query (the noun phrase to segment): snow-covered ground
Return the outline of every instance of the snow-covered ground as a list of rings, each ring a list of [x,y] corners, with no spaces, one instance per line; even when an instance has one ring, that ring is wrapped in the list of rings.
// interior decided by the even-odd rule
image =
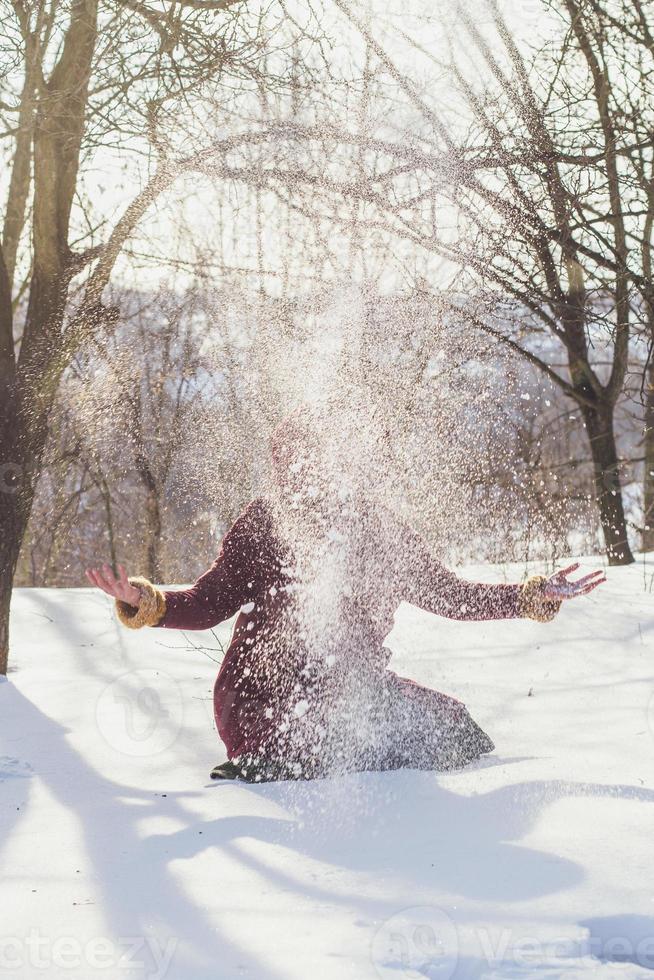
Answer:
[[[0,977],[124,978],[298,980],[449,978],[651,978],[654,967],[654,705],[651,699],[654,655],[654,565],[608,570],[609,582],[590,596],[567,604],[553,624],[518,621],[482,624],[449,622],[402,605],[390,640],[395,670],[461,698],[497,743],[496,753],[467,770],[444,774],[405,771],[351,776],[307,784],[212,784],[207,773],[225,754],[213,728],[210,697],[215,665],[189,641],[215,644],[211,635],[120,628],[107,598],[90,590],[19,590],[13,601],[13,668],[0,689]],[[504,578],[506,570],[483,568],[478,578]]]

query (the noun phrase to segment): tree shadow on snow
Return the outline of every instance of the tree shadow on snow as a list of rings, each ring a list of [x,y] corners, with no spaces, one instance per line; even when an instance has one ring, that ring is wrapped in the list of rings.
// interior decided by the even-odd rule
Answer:
[[[57,768],[37,773],[60,804],[74,811],[82,826],[85,847],[103,892],[102,908],[110,935],[172,937],[179,941],[167,980],[232,978],[244,962],[257,980],[277,980],[279,974],[218,931],[211,909],[198,907],[186,894],[168,867],[173,860],[189,860],[206,853],[207,876],[220,888],[219,867],[224,857],[285,890],[380,920],[437,892],[479,901],[520,902],[562,891],[582,881],[584,871],[576,862],[521,844],[549,804],[573,796],[629,798],[654,803],[654,792],[638,787],[562,782],[554,780],[526,781],[466,796],[440,784],[438,774],[406,770],[390,773],[360,773],[308,783],[215,786],[209,791],[219,812],[223,793],[243,793],[277,805],[283,816],[267,817],[242,814],[197,821],[183,805],[186,793],[169,793],[166,799],[122,785],[99,774],[69,745],[65,728],[45,715],[11,684],[2,687],[11,712],[11,731],[31,733],[31,746],[47,743],[49,760],[57,759]],[[161,815],[183,823],[182,829],[145,836],[138,830],[141,819]],[[73,654],[81,669],[109,680],[117,671],[102,669],[81,642]],[[472,960],[456,977],[480,975]],[[312,867],[293,860],[292,853],[320,864]],[[117,672],[132,664],[127,655],[118,659]],[[78,638],[87,639],[85,630],[69,622]],[[369,944],[371,924],[364,923]]]
[[[169,869],[169,862],[181,856],[173,847],[153,847],[139,834],[138,823],[146,817],[162,816],[189,823],[189,814],[183,807],[183,798],[197,793],[169,793],[164,799],[150,791],[142,791],[114,782],[95,771],[67,741],[67,729],[44,714],[12,684],[3,685],[3,719],[13,732],[31,733],[30,757],[35,743],[47,745],[48,767],[41,769],[32,757],[35,778],[40,778],[59,804],[75,814],[81,825],[84,848],[93,867],[89,878],[103,890],[98,903],[105,919],[109,937],[156,937],[162,951],[170,938],[176,945],[166,980],[215,980],[240,975],[243,964],[259,980],[281,980],[281,976],[258,958],[251,948],[245,949],[230,941],[209,910],[198,907],[187,895]],[[157,976],[158,965],[147,946],[139,950],[138,957],[144,964],[143,976]],[[11,837],[11,827],[7,827],[0,847],[6,847]],[[195,852],[205,849],[200,835]],[[71,860],[71,878],[76,873]]]
[[[308,783],[278,783],[249,788],[286,809],[293,820],[281,821],[270,838],[271,825],[267,822],[263,839],[278,841],[312,858],[358,872],[381,872],[411,889],[436,887],[469,899],[520,902],[561,891],[581,882],[584,871],[576,862],[520,844],[548,805],[568,797],[619,797],[654,803],[654,792],[640,787],[564,782],[552,780],[522,782],[472,795],[462,795],[439,785],[437,774],[405,770],[392,773],[362,773]],[[230,833],[230,821],[218,820],[211,823],[211,833],[223,838]],[[260,837],[261,828],[234,821],[235,833]]]
[[[550,803],[570,797],[623,798],[654,804],[654,792],[640,787],[547,781],[523,782],[473,795],[461,795],[440,785],[436,774],[404,770],[392,773],[360,773],[308,783],[283,783],[252,786],[238,784],[238,789],[277,805],[285,816],[276,818],[243,815],[219,817],[173,833],[151,837],[146,843],[155,865],[166,851],[188,859],[202,847],[216,847],[231,854],[240,863],[286,892],[293,890],[304,897],[345,907],[360,918],[353,923],[362,928],[362,948],[370,955],[370,940],[380,923],[407,908],[429,904],[431,895],[451,894],[444,909],[448,913],[459,898],[495,902],[500,909],[508,903],[520,903],[575,886],[583,879],[583,869],[573,861],[520,844]],[[473,957],[459,957],[453,980],[471,980],[488,975],[489,961]],[[425,978],[442,978],[443,962],[435,961],[424,973]],[[532,975],[558,976],[546,963],[533,965]],[[232,793],[235,784],[218,784],[214,797]],[[308,864],[293,858],[293,854],[310,860]],[[520,969],[515,976],[528,976]],[[202,828],[201,846],[197,828]]]

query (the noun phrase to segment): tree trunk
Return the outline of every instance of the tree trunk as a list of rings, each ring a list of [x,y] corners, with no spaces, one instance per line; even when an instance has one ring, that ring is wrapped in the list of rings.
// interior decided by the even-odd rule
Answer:
[[[0,675],[6,675],[8,666],[9,648],[9,621],[10,605],[12,592],[13,570],[7,569],[3,566],[0,570]]]
[[[624,512],[618,460],[613,427],[613,409],[611,404],[599,404],[595,407],[584,406],[583,413],[589,439],[594,468],[594,479],[601,524],[606,545],[607,554],[610,565],[627,565],[634,561],[628,542],[626,521]]]
[[[103,492],[102,492],[105,508],[109,546],[110,562],[115,575],[118,575],[117,564],[117,555],[114,530],[113,514],[111,504],[111,494],[104,476],[102,479]]]
[[[654,551],[654,359],[648,369],[646,388],[644,444],[644,502],[642,544],[643,551]]]
[[[162,529],[159,502],[156,488],[150,488],[147,493],[146,504],[147,562],[146,560],[147,570],[146,574],[151,582],[161,582],[160,555],[161,533]]]
[[[25,507],[17,497],[23,488],[7,482],[8,478],[6,470],[4,480],[0,486],[0,676],[7,673],[9,649],[9,615],[13,581],[26,525]]]

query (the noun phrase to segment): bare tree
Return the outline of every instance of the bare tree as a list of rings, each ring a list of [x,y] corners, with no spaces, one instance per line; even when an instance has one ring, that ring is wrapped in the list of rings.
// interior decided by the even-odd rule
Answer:
[[[261,80],[264,53],[272,46],[276,27],[285,21],[283,6],[273,18],[239,0],[184,0],[156,5],[134,0],[79,0],[53,4],[40,0],[2,0],[0,122],[9,175],[0,257],[0,625],[0,673],[6,672],[8,649],[8,617],[12,581],[41,466],[49,417],[60,379],[82,341],[112,318],[102,296],[125,245],[157,197],[181,175],[222,150],[220,141],[189,143],[187,126],[184,145],[175,145],[173,121],[184,107],[185,120],[191,119],[203,97],[226,104],[230,92]],[[140,164],[129,172],[137,191],[112,225],[112,201],[103,209],[95,204],[97,185],[92,172],[99,155],[118,152],[126,160],[132,151],[142,154]],[[277,78],[283,78],[285,68],[277,57]],[[236,84],[221,88],[224,78]]]
[[[154,581],[163,580],[162,550],[164,514],[173,471],[193,433],[208,389],[213,387],[208,363],[200,351],[206,333],[197,322],[198,302],[193,290],[180,293],[158,291],[157,297],[123,295],[119,300],[122,311],[121,324],[108,337],[94,338],[76,358],[72,366],[71,390],[63,389],[63,396],[77,406],[75,424],[79,461],[91,475],[106,512],[110,546],[112,542],[110,484],[129,474],[132,491],[132,520],[144,544],[144,573]],[[111,462],[113,477],[108,481],[106,467]]]
[[[639,3],[625,0],[623,12],[641,47],[640,67],[634,78],[633,43],[609,44],[612,24],[604,5],[593,0],[544,0],[542,9],[552,17],[553,33],[541,52],[527,58],[492,0],[488,5],[491,23],[483,28],[461,4],[457,19],[473,69],[468,72],[462,44],[445,67],[413,40],[414,49],[441,71],[446,67],[458,85],[458,115],[470,120],[469,132],[461,134],[461,124],[448,126],[445,116],[394,62],[346,0],[334,0],[363,35],[386,72],[401,88],[417,115],[413,162],[403,164],[401,184],[369,179],[365,192],[389,231],[456,264],[469,275],[458,282],[452,305],[463,319],[535,364],[580,410],[593,458],[596,495],[609,562],[619,565],[633,561],[628,539],[614,429],[614,408],[624,386],[636,299],[651,307],[650,240],[652,140],[651,101],[638,131],[633,123],[647,92],[643,78],[651,76],[651,13]],[[546,346],[566,355],[567,371],[555,370],[548,361],[540,338],[548,338]],[[611,351],[609,372],[596,367],[596,345]],[[439,214],[451,216],[454,205],[459,220],[456,235]],[[631,91],[631,108],[625,113],[625,90]]]
[[[622,0],[617,5],[593,0],[595,30],[602,34],[604,59],[612,68],[617,135],[626,161],[622,179],[628,194],[624,203],[629,247],[632,254],[630,266],[634,271],[633,287],[635,292],[634,313],[635,322],[646,340],[648,355],[644,364],[640,394],[644,409],[643,424],[643,509],[641,533],[643,551],[654,551],[654,203],[654,15],[649,4],[644,4],[638,0]],[[622,73],[619,66],[629,70]]]
[[[253,356],[256,345],[244,346],[242,334],[236,333],[233,352],[230,348],[234,312],[243,309],[243,296],[220,297],[221,316],[217,316],[214,302],[195,285],[136,291],[117,284],[110,289],[111,304],[121,311],[120,321],[108,331],[87,340],[64,373],[49,423],[49,435],[38,485],[15,579],[16,583],[44,586],[84,584],[84,568],[105,556],[115,567],[117,560],[141,570],[155,581],[190,580],[211,554],[213,535],[220,535],[256,491],[256,461],[265,458],[257,434],[264,427],[256,397],[259,378]]]
[[[249,144],[248,173],[253,184],[264,182],[297,219],[315,230],[322,243],[328,226],[334,243],[365,241],[364,255],[383,252],[383,243],[403,243],[414,256],[421,250],[465,272],[452,274],[452,287],[437,298],[461,319],[537,367],[577,409],[592,458],[596,501],[608,559],[613,565],[632,562],[623,495],[624,469],[616,441],[615,410],[625,386],[632,336],[647,327],[647,311],[652,309],[651,248],[652,178],[651,13],[634,0],[622,0],[619,35],[614,8],[592,0],[541,0],[551,33],[541,50],[531,55],[518,45],[493,0],[488,3],[489,20],[482,29],[461,4],[457,22],[465,41],[446,64],[402,34],[421,62],[454,80],[457,94],[451,111],[431,98],[429,85],[415,83],[383,47],[361,5],[346,0],[333,0],[333,5],[362,37],[362,80],[354,114],[347,95],[329,125],[299,114],[291,120],[283,113],[269,124],[276,133],[276,153],[262,157],[260,144]],[[645,512],[652,510],[654,465],[645,465]],[[652,457],[652,407],[647,408],[644,455]]]

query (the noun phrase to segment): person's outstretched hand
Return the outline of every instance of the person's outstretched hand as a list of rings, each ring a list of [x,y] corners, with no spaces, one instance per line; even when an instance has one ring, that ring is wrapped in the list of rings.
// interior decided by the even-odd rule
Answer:
[[[551,575],[543,587],[543,593],[546,598],[554,600],[565,600],[588,594],[599,585],[607,581],[604,572],[601,568],[594,571],[573,582],[567,580],[567,576],[580,567],[578,562],[568,567]]]
[[[116,579],[109,564],[104,563],[101,568],[95,568],[86,569],[86,575],[91,583],[113,597],[123,601],[134,607],[138,607],[141,595],[140,591],[129,583],[127,573],[123,565],[117,564],[119,575]]]

